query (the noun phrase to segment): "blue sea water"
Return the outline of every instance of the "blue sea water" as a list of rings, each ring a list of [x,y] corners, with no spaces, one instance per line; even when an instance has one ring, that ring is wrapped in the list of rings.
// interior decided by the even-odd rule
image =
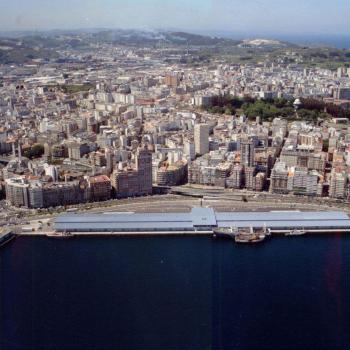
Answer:
[[[341,49],[350,49],[350,35],[342,35],[328,34],[330,35],[322,34],[317,35],[315,34],[310,34],[308,35],[289,35],[281,36],[282,40],[288,41],[296,44],[305,45],[318,46],[316,45],[323,46],[327,46],[336,48]]]
[[[238,245],[228,240],[214,240],[208,237],[126,238],[76,238],[65,240],[42,238],[19,238],[0,249],[0,350],[32,349],[39,350],[92,349],[171,350],[214,349],[244,350],[285,349],[350,349],[350,237],[332,236],[305,237],[275,238],[260,245]]]

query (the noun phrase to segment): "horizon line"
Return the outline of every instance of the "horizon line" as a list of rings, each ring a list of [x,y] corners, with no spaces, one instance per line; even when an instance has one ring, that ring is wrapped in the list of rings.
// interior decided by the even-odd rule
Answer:
[[[139,27],[129,27],[93,26],[87,27],[80,27],[66,28],[62,27],[52,28],[34,28],[16,29],[12,29],[0,28],[0,32],[6,33],[45,32],[65,31],[63,32],[75,31],[118,30],[122,30],[129,31],[127,30],[148,31],[164,31],[168,32],[177,31],[191,33],[195,34],[202,33],[208,33],[205,35],[210,35],[210,33],[215,33],[245,35],[259,35],[260,32],[262,36],[263,35],[270,35],[283,36],[287,35],[304,37],[307,36],[343,36],[350,37],[350,33],[340,32],[312,32],[308,31],[298,32],[286,31],[286,32],[266,30],[246,30],[214,29],[209,29],[199,28],[195,29],[185,28],[165,28],[147,27],[143,26]]]

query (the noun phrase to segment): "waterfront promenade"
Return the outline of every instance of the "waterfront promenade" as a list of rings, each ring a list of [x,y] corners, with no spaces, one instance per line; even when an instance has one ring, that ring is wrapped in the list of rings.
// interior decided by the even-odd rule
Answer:
[[[195,207],[186,212],[135,213],[131,212],[80,213],[68,213],[60,215],[52,222],[46,221],[41,221],[40,227],[34,228],[27,227],[13,232],[17,237],[46,237],[60,240],[83,237],[144,237],[202,237],[206,236],[215,238],[224,237],[237,241],[238,236],[249,244],[255,241],[249,241],[249,237],[256,239],[253,231],[263,232],[263,237],[259,241],[272,236],[293,236],[309,234],[317,235],[342,234],[350,234],[350,219],[347,213],[339,211],[286,211],[252,212],[220,212],[212,208]]]
[[[95,207],[77,208],[75,213],[68,213],[69,215],[100,218],[103,222],[109,217],[125,215],[130,219],[134,215],[144,214],[145,216],[152,215],[189,215],[193,209],[199,207],[210,208],[219,213],[236,214],[235,219],[241,215],[250,213],[248,220],[252,221],[256,215],[264,217],[266,213],[284,212],[288,213],[295,212],[319,212],[317,220],[332,210],[341,213],[343,221],[349,218],[344,209],[330,208],[327,204],[321,205],[314,203],[301,203],[284,201],[280,202],[265,198],[255,197],[250,197],[249,202],[237,201],[231,199],[235,194],[228,193],[225,198],[214,189],[210,191],[211,198],[194,198],[190,196],[169,195],[121,200],[110,203],[99,203]],[[145,230],[139,225],[134,229],[121,232],[112,228],[92,231],[81,228],[73,234],[79,236],[135,236],[194,236],[213,235],[213,227],[208,227],[204,230],[176,228],[177,219],[174,219],[175,224],[170,231],[167,227],[157,227],[153,230]],[[55,230],[55,223],[57,218],[68,215],[57,212],[37,216],[12,228],[15,233],[22,236],[46,236]],[[312,231],[309,227],[298,227],[298,229],[304,229],[309,233],[325,234],[334,232],[345,233],[349,231],[347,226],[334,228],[330,227],[318,227]],[[290,231],[290,228],[279,227],[277,231],[271,226],[271,235],[278,234],[283,234]],[[231,222],[228,226],[236,226],[235,222]],[[265,226],[263,221],[258,227]],[[294,199],[288,197],[289,201]],[[285,220],[289,219],[288,215]]]

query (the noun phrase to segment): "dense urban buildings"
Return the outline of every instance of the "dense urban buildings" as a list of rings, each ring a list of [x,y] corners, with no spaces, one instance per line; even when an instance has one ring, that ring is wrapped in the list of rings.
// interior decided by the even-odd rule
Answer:
[[[289,194],[340,199],[350,199],[350,143],[348,119],[340,114],[350,108],[350,70],[341,67],[336,70],[302,66],[299,53],[291,48],[285,48],[284,54],[260,63],[232,63],[216,57],[206,61],[200,59],[200,47],[187,48],[132,46],[93,42],[86,51],[71,47],[59,50],[59,59],[33,60],[28,64],[0,64],[0,188],[8,203],[14,206],[35,209],[129,197],[151,195],[156,187],[166,187],[186,184],[223,187],[231,190],[268,191],[277,194]]]
[[[206,124],[197,124],[194,126],[194,130],[195,150],[197,155],[203,155],[209,152],[209,126]]]

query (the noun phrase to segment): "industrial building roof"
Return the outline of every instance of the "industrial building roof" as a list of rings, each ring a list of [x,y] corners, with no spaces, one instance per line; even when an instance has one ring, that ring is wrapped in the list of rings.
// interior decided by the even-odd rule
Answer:
[[[250,221],[254,220],[259,221],[276,221],[311,220],[349,220],[349,216],[343,212],[336,212],[332,211],[328,212],[311,212],[289,211],[273,211],[269,212],[221,212],[216,213],[216,217],[218,221],[234,220],[241,221]]]
[[[342,228],[346,227],[350,228],[350,218],[345,212],[301,212],[297,211],[261,212],[216,212],[211,208],[193,208],[189,213],[116,213],[107,215],[97,214],[65,214],[58,217],[55,222],[55,229],[59,231],[65,230],[70,231],[127,231],[129,232],[146,230],[144,231],[161,230],[165,231],[184,230],[195,230],[206,227],[261,227],[265,226],[269,228],[305,228],[309,227],[320,228]]]
[[[232,221],[218,222],[218,227],[222,228],[227,227],[247,228],[251,227],[258,228],[264,227],[274,229],[280,228],[278,229],[313,228],[318,229],[345,228],[350,228],[350,220],[340,220],[314,221],[310,220],[286,221],[271,221],[266,220],[262,221]]]
[[[157,222],[192,222],[192,217],[191,219],[190,213],[125,213],[127,214],[119,213],[104,215],[98,214],[67,214],[61,215],[56,219],[56,223],[66,222],[73,223],[79,223],[83,222],[90,223],[98,223],[102,222],[115,223],[124,223]]]
[[[192,221],[194,226],[215,226],[216,224],[216,218],[214,210],[211,208],[193,208],[190,214],[191,220]]]

